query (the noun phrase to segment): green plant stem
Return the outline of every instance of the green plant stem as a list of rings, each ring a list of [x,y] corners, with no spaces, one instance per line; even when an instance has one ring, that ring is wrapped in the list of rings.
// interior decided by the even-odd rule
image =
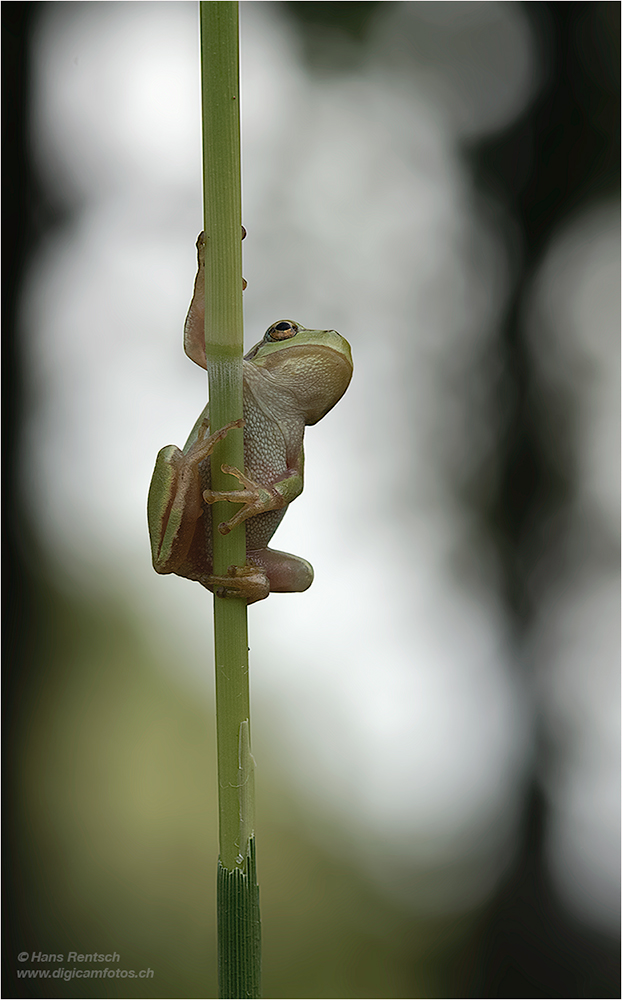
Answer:
[[[210,406],[210,427],[214,431],[243,416],[243,341],[238,32],[238,2],[200,2],[202,71],[205,261],[205,330]],[[259,909],[254,857],[254,770],[250,747],[250,724],[246,601],[214,597],[214,612],[219,800],[219,836],[220,850],[218,883],[219,983],[221,997],[260,997],[260,965]],[[244,524],[223,537],[217,529],[218,523],[231,517],[236,508],[226,502],[213,505],[214,573],[222,576],[231,565],[243,566],[246,561]],[[221,472],[223,462],[243,470],[243,431],[233,429],[215,449],[212,458],[212,489],[219,490],[239,489],[237,480]]]

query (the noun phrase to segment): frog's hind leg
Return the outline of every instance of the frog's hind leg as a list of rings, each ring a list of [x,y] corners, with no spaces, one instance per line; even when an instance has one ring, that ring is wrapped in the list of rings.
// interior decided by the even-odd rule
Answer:
[[[247,555],[247,561],[262,568],[268,577],[271,593],[280,593],[303,592],[310,587],[314,577],[314,572],[310,563],[303,559],[288,553],[266,547],[258,550],[248,550]]]

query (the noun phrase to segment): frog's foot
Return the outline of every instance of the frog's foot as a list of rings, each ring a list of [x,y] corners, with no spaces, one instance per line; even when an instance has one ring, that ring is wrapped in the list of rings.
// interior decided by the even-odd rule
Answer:
[[[196,441],[193,443],[185,454],[186,462],[196,466],[210,456],[216,444],[224,438],[231,429],[244,427],[244,419],[239,419],[229,423],[216,432],[205,437],[208,425],[206,420],[201,427]]]
[[[225,576],[210,575],[205,584],[217,597],[244,599],[249,604],[266,598],[270,592],[270,586],[267,575],[261,567],[248,564],[244,567],[236,566],[230,566]]]
[[[207,504],[213,504],[221,500],[244,505],[232,518],[218,525],[219,532],[224,535],[229,533],[236,526],[249,518],[268,511],[277,510],[286,506],[287,502],[275,488],[261,485],[248,477],[234,466],[222,465],[221,469],[225,473],[236,477],[245,489],[240,490],[222,491],[207,490],[203,492],[203,498]]]

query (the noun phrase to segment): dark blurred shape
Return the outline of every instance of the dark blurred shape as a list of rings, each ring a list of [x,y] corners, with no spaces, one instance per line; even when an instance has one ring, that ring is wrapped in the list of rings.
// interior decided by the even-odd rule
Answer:
[[[26,257],[32,245],[32,226],[29,208],[30,166],[26,146],[26,108],[28,97],[27,51],[29,34],[37,5],[30,3],[13,3],[2,6],[2,147],[4,153],[2,171],[3,202],[3,244],[2,317],[5,336],[3,340],[4,358],[3,394],[4,438],[2,453],[5,488],[4,524],[6,545],[13,542],[13,514],[11,485],[15,480],[15,440],[21,405],[22,381],[18,374],[15,333],[18,290]]]
[[[364,45],[371,21],[378,7],[384,5],[377,1],[371,2],[331,3],[296,2],[292,0],[285,0],[284,5],[301,29],[301,38],[305,55],[310,68],[317,72],[333,73],[356,68],[365,50]]]
[[[314,25],[318,25],[338,30],[359,41],[364,40],[369,22],[380,4],[379,0],[372,2],[345,2],[341,3],[321,2],[295,2],[295,0],[286,0],[284,5],[306,29]]]
[[[13,739],[22,718],[20,709],[33,693],[33,636],[42,623],[42,594],[30,571],[25,552],[32,547],[31,533],[24,520],[17,490],[18,472],[18,438],[23,409],[23,380],[18,347],[18,297],[25,264],[36,240],[36,221],[39,192],[34,181],[28,153],[27,134],[27,110],[29,99],[29,46],[32,30],[39,13],[40,4],[19,2],[2,5],[2,129],[3,247],[2,313],[3,327],[3,435],[2,458],[4,489],[3,520],[3,615],[4,637],[3,704],[3,792],[4,816],[14,818],[17,813]],[[29,926],[20,861],[20,835],[17,824],[6,825],[3,841],[3,939],[5,986],[4,995],[21,996],[12,980],[13,956]]]
[[[574,469],[551,466],[539,426],[541,394],[523,329],[525,300],[544,250],[564,219],[589,204],[619,191],[619,96],[617,84],[619,61],[620,7],[614,3],[528,3],[524,5],[545,70],[543,86],[533,103],[510,128],[478,143],[466,151],[478,189],[487,198],[495,198],[519,225],[513,287],[499,339],[503,368],[498,394],[499,421],[503,431],[498,447],[497,494],[491,498],[487,518],[505,566],[506,600],[519,621],[525,626],[532,616],[530,582],[542,553],[542,526],[564,507],[573,483]],[[568,437],[571,414],[553,414],[545,404],[546,415],[559,420],[558,436]]]
[[[482,915],[477,928],[453,966],[452,996],[479,998],[596,998],[619,997],[619,950],[615,941],[584,926],[564,912],[551,886],[543,855],[547,803],[536,782],[533,782],[525,804],[519,851],[513,865],[513,870],[495,899]]]
[[[498,486],[485,514],[504,563],[506,602],[514,616],[518,644],[527,638],[534,611],[534,581],[543,561],[560,559],[559,538],[577,472],[569,462],[552,464],[541,422],[543,411],[555,424],[558,440],[570,440],[574,413],[552,408],[540,384],[525,334],[525,306],[535,272],[551,239],[565,219],[619,191],[619,5],[610,3],[528,3],[524,5],[545,68],[544,83],[534,102],[508,130],[477,143],[467,152],[477,186],[485,196],[496,198],[519,226],[513,287],[497,343],[504,363],[498,390],[499,425],[504,429],[498,443],[496,479]],[[544,860],[548,804],[539,783],[549,755],[548,733],[542,732],[532,782],[525,799],[521,844],[511,873],[482,920],[467,992],[454,994],[476,997],[616,997],[620,995],[619,941],[589,930],[566,913],[552,886]],[[559,447],[560,455],[572,456],[572,448]]]

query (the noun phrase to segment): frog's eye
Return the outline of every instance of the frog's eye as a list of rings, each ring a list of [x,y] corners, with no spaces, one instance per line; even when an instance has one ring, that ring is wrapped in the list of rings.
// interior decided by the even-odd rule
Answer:
[[[268,342],[280,341],[292,338],[297,334],[298,330],[297,324],[284,320],[273,324],[266,332],[263,339]]]

